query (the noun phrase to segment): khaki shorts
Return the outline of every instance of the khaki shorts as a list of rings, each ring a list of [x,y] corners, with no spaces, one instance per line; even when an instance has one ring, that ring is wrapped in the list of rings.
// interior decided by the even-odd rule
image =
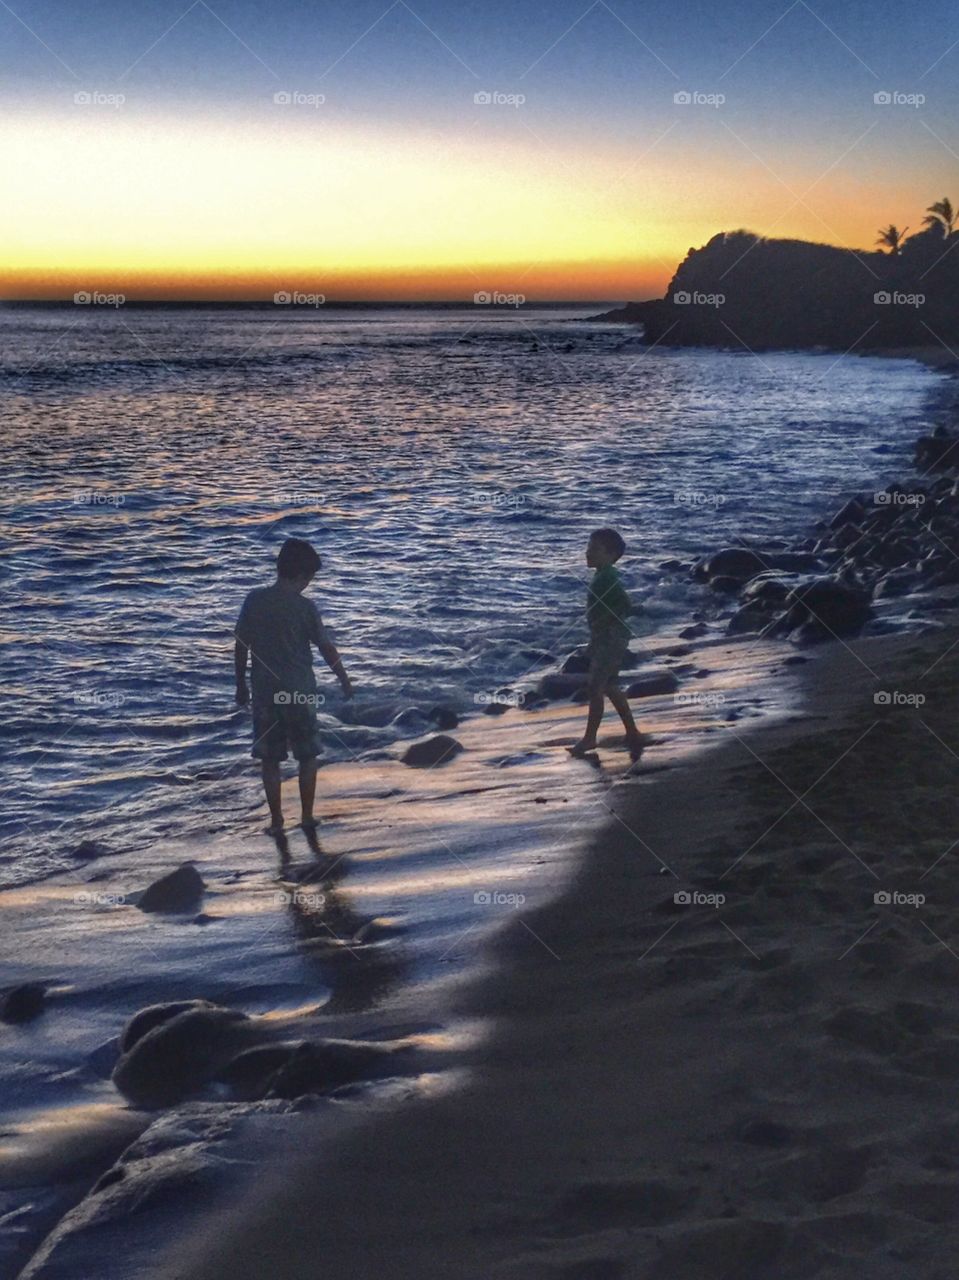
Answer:
[[[323,750],[319,735],[315,706],[310,700],[298,701],[276,702],[269,695],[261,698],[254,697],[252,705],[253,733],[252,756],[263,761],[280,762],[286,760],[290,751],[298,762],[315,759]]]
[[[619,673],[628,656],[628,635],[621,635],[610,631],[591,638],[588,653],[589,659],[588,688],[591,693],[602,692],[611,687],[617,687]]]

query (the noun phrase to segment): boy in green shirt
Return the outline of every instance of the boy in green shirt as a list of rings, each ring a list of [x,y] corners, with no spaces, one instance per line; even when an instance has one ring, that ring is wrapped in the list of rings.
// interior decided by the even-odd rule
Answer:
[[[595,530],[590,536],[586,552],[586,564],[595,570],[587,595],[587,619],[590,631],[588,688],[589,696],[588,720],[584,737],[568,750],[579,758],[595,748],[607,696],[625,725],[628,749],[635,760],[643,749],[643,736],[636,726],[627,698],[618,685],[619,672],[627,656],[630,629],[626,620],[633,610],[615,565],[626,549],[620,533],[610,528]]]

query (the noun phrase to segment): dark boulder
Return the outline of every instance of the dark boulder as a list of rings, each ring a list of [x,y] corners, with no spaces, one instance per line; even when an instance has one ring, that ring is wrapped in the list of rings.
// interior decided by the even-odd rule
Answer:
[[[268,1096],[290,1099],[296,1098],[308,1093],[322,1093],[356,1081],[392,1075],[396,1068],[396,1057],[405,1051],[368,1042],[330,1039],[318,1042],[304,1044],[273,1076]]]
[[[401,758],[403,763],[411,767],[431,767],[449,762],[463,750],[462,743],[444,734],[438,734],[421,741],[411,744]]]
[[[678,632],[679,637],[683,639],[695,639],[705,634],[708,630],[707,624],[703,622],[696,622],[684,628]]]
[[[121,1054],[129,1051],[144,1035],[155,1027],[188,1010],[200,1008],[216,1008],[211,1002],[200,999],[180,1001],[161,1003],[145,1007],[137,1012],[125,1025],[120,1035],[119,1044]]]
[[[555,673],[548,673],[539,681],[537,692],[542,699],[553,700],[569,697],[582,688],[585,681],[585,674]],[[525,708],[530,709],[530,703],[526,702]]]
[[[47,987],[40,983],[32,982],[19,985],[5,992],[0,999],[0,1020],[9,1024],[19,1024],[32,1020],[41,1014],[45,1008]]]
[[[246,1101],[258,1100],[265,1097],[277,1072],[305,1047],[305,1041],[294,1041],[258,1045],[244,1050],[228,1062],[217,1074],[216,1079],[228,1086],[236,1099]]]
[[[204,891],[205,885],[199,873],[191,863],[184,863],[174,871],[154,882],[144,891],[137,904],[140,910],[147,912],[175,913],[194,910]]]
[[[651,673],[632,683],[626,688],[626,697],[631,698],[637,698],[667,694],[674,692],[678,689],[680,681],[671,671],[663,671]]]
[[[871,615],[871,606],[868,594],[861,589],[833,578],[820,578],[796,588],[787,598],[787,611],[775,628],[791,632],[800,627],[806,628],[801,639],[805,641],[851,636],[859,633]]]
[[[737,611],[729,621],[726,632],[731,635],[757,633],[770,622],[771,614],[766,608],[756,604],[746,604]]]
[[[938,427],[931,436],[921,437],[917,442],[915,456],[915,465],[921,472],[954,468],[959,466],[959,437],[951,435],[944,427]]]
[[[428,718],[436,724],[438,728],[445,731],[456,728],[459,723],[459,716],[452,708],[440,705],[431,708],[428,713]]]
[[[113,1081],[118,1090],[135,1105],[151,1109],[173,1105],[199,1092],[240,1050],[250,1045],[256,1033],[250,1019],[239,1011],[207,1005],[185,1010],[154,1026],[139,1037],[128,1051],[122,1054],[113,1072]]]
[[[858,497],[849,499],[836,514],[829,523],[830,529],[837,530],[848,524],[860,524],[866,515],[866,508]]]
[[[581,648],[576,650],[567,657],[562,666],[561,671],[564,674],[572,674],[579,675],[586,674],[589,669],[589,656],[588,649]]]

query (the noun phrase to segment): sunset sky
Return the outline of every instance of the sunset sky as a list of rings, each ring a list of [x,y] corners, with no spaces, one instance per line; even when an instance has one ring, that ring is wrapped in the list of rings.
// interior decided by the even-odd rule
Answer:
[[[121,292],[128,297],[269,298],[279,289],[321,292],[331,299],[458,299],[485,288],[521,292],[531,300],[637,298],[661,293],[680,258],[719,230],[739,228],[871,249],[879,226],[891,221],[918,230],[926,204],[947,194],[959,201],[959,9],[937,0],[915,12],[889,1],[815,4],[744,0],[743,4],[493,0],[483,4],[357,0],[347,4],[238,0],[100,0],[17,0],[0,6],[0,140],[7,182],[0,210],[0,297],[64,297],[82,288]],[[875,103],[876,94],[923,95],[925,102]],[[675,102],[675,94],[723,95],[726,101]]]

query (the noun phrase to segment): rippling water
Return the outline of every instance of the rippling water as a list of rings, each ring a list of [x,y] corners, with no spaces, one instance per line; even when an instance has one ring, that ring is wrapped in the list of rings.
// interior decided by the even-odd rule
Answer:
[[[652,625],[690,613],[698,589],[657,568],[668,557],[692,558],[738,534],[772,537],[789,533],[833,506],[845,488],[883,477],[891,462],[876,446],[906,447],[916,434],[931,376],[912,363],[798,354],[644,351],[629,328],[592,323],[576,313],[376,310],[344,312],[0,308],[3,479],[0,526],[5,565],[3,834],[7,837],[3,882],[56,868],[83,837],[118,847],[229,819],[253,803],[246,716],[232,706],[232,625],[245,591],[271,578],[273,557],[284,536],[306,536],[323,551],[326,566],[310,590],[331,625],[359,691],[347,710],[328,681],[323,733],[332,757],[383,748],[424,723],[403,711],[440,700],[470,709],[476,695],[517,679],[583,639],[584,538],[597,523],[614,523],[627,538],[626,576],[638,597],[649,596]]]

